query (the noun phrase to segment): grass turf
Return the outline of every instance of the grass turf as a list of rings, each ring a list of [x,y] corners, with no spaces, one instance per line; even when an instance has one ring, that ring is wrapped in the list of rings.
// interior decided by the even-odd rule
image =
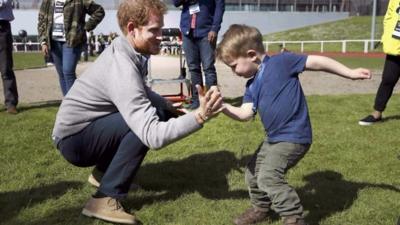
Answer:
[[[356,124],[358,120],[369,113],[374,95],[348,95],[344,96],[307,96],[314,133],[314,143],[310,151],[300,163],[288,173],[288,180],[297,190],[304,206],[307,220],[310,224],[333,225],[383,225],[394,224],[400,214],[399,207],[400,197],[399,168],[400,142],[398,138],[400,115],[399,95],[394,95],[385,113],[386,122],[370,127],[363,127]],[[240,213],[249,206],[243,171],[245,164],[263,138],[263,130],[259,119],[245,123],[236,122],[221,115],[206,124],[202,130],[184,139],[157,151],[149,151],[136,180],[144,189],[129,194],[125,204],[130,212],[136,212],[143,224],[230,224],[232,218]],[[82,169],[68,164],[51,144],[50,135],[58,105],[21,106],[21,113],[13,116],[0,111],[0,129],[2,140],[0,144],[0,172],[0,224],[109,224],[105,222],[84,217],[80,213],[85,202],[95,190],[87,184],[86,180],[91,168]],[[272,225],[280,224],[279,218],[275,214]],[[239,102],[241,99],[232,99],[231,102]]]

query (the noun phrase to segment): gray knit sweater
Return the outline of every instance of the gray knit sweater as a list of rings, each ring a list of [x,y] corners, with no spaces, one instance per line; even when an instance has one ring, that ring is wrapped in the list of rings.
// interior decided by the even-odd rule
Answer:
[[[154,149],[160,148],[176,140],[186,136],[202,127],[197,122],[194,113],[190,113],[177,118],[170,119],[166,122],[160,122],[154,106],[164,108],[168,107],[166,100],[156,93],[152,91],[145,85],[144,76],[147,72],[144,61],[144,57],[135,51],[124,36],[115,39],[112,43],[99,57],[76,81],[63,100],[57,114],[52,136],[54,140],[58,140],[76,133],[82,130],[92,122],[97,119],[116,112],[120,112],[123,118],[132,131],[136,134],[145,145]]]

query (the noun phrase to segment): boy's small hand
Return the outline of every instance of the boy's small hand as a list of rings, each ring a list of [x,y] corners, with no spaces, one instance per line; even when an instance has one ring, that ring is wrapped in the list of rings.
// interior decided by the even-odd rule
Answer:
[[[367,69],[363,68],[358,68],[353,70],[352,71],[352,72],[350,76],[350,79],[354,80],[363,79],[371,79],[372,75],[371,76],[371,71]]]

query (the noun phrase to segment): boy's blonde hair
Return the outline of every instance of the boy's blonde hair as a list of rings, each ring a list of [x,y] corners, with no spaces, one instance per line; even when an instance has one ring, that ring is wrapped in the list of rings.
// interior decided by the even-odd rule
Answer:
[[[167,11],[167,7],[162,1],[158,0],[123,0],[120,4],[118,9],[117,16],[119,25],[121,30],[125,35],[127,34],[126,27],[129,22],[133,22],[137,26],[142,26],[147,24],[149,20],[150,12],[158,16],[163,16]]]
[[[224,62],[230,62],[240,57],[247,57],[247,50],[254,50],[258,53],[265,54],[265,49],[263,43],[263,38],[261,34],[257,28],[245,25],[234,24],[229,27],[229,29],[224,33],[222,41],[218,44],[217,48],[216,53],[218,59]]]

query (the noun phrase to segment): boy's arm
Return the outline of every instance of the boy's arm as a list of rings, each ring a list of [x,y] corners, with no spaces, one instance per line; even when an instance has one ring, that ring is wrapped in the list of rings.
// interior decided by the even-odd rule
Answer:
[[[370,70],[363,68],[351,69],[337,61],[333,59],[327,57],[321,56],[311,55],[307,57],[305,68],[307,70],[319,71],[323,71],[331,73],[347,78],[354,80],[361,79],[369,79],[371,78],[371,74]]]
[[[252,111],[253,103],[245,103],[240,106],[242,107],[236,107],[226,103],[225,102],[223,108],[222,112],[233,119],[241,121],[247,121],[253,118],[254,114],[253,109]]]

